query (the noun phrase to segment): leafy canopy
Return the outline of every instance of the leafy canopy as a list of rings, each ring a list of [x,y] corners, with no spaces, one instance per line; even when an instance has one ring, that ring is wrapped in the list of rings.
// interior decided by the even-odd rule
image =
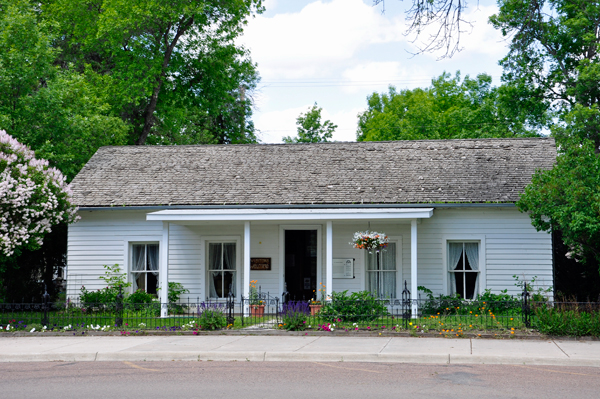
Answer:
[[[407,140],[530,136],[537,136],[536,130],[529,123],[526,116],[508,100],[505,88],[496,88],[491,85],[491,76],[484,74],[479,75],[473,80],[467,75],[462,81],[459,71],[453,76],[446,72],[434,79],[430,87],[398,91],[392,85],[387,93],[374,93],[368,97],[368,109],[359,115],[357,137],[359,141]]]
[[[571,248],[572,254],[584,260],[589,253],[600,259],[600,219],[599,196],[600,113],[598,107],[600,96],[600,60],[598,53],[600,42],[600,2],[586,0],[499,0],[499,13],[491,18],[492,24],[506,36],[511,38],[509,54],[500,62],[504,69],[503,79],[509,86],[521,88],[522,98],[532,99],[553,113],[555,123],[550,128],[557,141],[559,153],[556,166],[550,171],[538,172],[518,203],[519,209],[530,213],[533,225],[540,231],[561,230],[563,240]]]
[[[306,113],[301,113],[298,117],[296,121],[298,136],[294,137],[287,136],[282,139],[284,143],[312,143],[327,142],[332,139],[332,134],[338,126],[333,123],[329,120],[321,121],[322,117],[322,108],[315,103]]]

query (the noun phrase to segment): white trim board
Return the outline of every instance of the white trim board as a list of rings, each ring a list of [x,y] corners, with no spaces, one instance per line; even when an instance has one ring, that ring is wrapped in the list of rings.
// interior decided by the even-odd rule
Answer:
[[[150,221],[277,221],[298,221],[313,220],[317,221],[336,220],[376,220],[428,218],[433,217],[433,208],[369,208],[355,209],[331,208],[329,209],[217,209],[213,210],[197,209],[192,210],[188,209],[166,210],[148,213],[145,218]]]

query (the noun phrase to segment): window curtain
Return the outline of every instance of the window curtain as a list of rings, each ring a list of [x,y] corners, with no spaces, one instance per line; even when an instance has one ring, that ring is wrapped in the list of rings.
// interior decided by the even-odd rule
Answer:
[[[465,251],[467,259],[472,270],[479,271],[479,258],[478,243],[465,243]],[[474,294],[474,298],[478,297],[479,289],[479,273],[475,273],[476,276]]]
[[[221,261],[221,244],[217,244],[209,243],[209,294],[212,299],[218,297],[215,285],[215,278],[221,276],[220,270],[222,266]]]
[[[137,272],[145,270],[145,245],[132,245],[132,264],[131,268],[132,276],[132,284],[133,292],[137,291],[138,287],[137,280],[139,276]]]
[[[448,248],[448,270],[451,271],[456,270],[463,251],[463,243],[449,243]],[[449,272],[450,285],[452,294],[456,293],[456,276],[454,272]]]
[[[389,243],[386,249],[381,252],[381,276],[382,278],[380,295],[385,298],[396,298],[396,280],[397,276],[396,269],[396,243]]]
[[[223,246],[223,269],[227,270],[231,270],[231,289],[234,296],[235,296],[235,289],[236,283],[235,279],[236,275],[235,273],[236,267],[236,252],[235,243],[224,243]],[[229,287],[223,287],[223,297],[229,292]]]

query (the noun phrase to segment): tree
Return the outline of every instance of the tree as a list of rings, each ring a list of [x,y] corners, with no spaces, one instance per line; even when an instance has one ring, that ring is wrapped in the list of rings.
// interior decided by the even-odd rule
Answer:
[[[482,73],[473,80],[468,75],[462,81],[458,71],[453,79],[447,72],[432,80],[432,85],[424,89],[420,88],[398,92],[391,86],[387,94],[374,93],[368,97],[368,109],[359,115],[357,140],[362,141],[435,139],[536,136],[535,124],[531,125],[526,114],[522,114],[519,108],[513,106],[511,102],[506,100],[508,91],[504,87],[496,88],[491,86],[491,76]]]
[[[262,11],[262,0],[240,0],[232,1],[210,0],[199,2],[180,0],[166,2],[158,0],[48,0],[43,8],[45,14],[60,26],[59,39],[55,43],[61,50],[60,65],[72,65],[80,73],[89,65],[92,71],[103,78],[103,82],[111,93],[111,104],[114,114],[118,115],[131,127],[129,142],[137,144],[175,142],[189,143],[183,136],[191,137],[197,142],[242,142],[255,141],[252,123],[248,122],[252,106],[247,93],[255,87],[258,77],[255,66],[250,60],[248,52],[234,43],[249,16]]]
[[[564,241],[569,247],[574,256],[584,261],[590,253],[600,261],[600,212],[599,203],[600,182],[598,178],[600,170],[600,112],[598,108],[600,97],[600,60],[598,53],[600,42],[600,2],[585,0],[500,0],[500,12],[491,18],[492,24],[506,36],[511,38],[509,54],[501,61],[504,71],[503,79],[508,85],[521,88],[524,98],[532,99],[553,112],[554,122],[551,126],[552,133],[557,140],[559,154],[556,166],[550,171],[538,172],[517,204],[519,209],[530,214],[534,227],[542,231],[560,230]]]
[[[33,152],[3,131],[0,131],[0,252],[5,256],[11,256],[16,249],[36,249],[41,246],[44,235],[50,232],[52,226],[62,222],[72,222],[76,220],[76,207],[71,204],[71,192],[66,182],[66,178],[57,169],[49,167],[47,161],[35,159]]]
[[[68,69],[57,68],[54,64],[59,51],[53,47],[52,24],[41,19],[35,7],[26,0],[0,1],[0,93],[0,129],[4,129],[14,137],[34,149],[38,157],[46,159],[65,174],[70,181],[100,146],[124,144],[129,130],[126,124],[117,116],[112,115],[108,101],[110,94],[103,86],[102,79],[88,70],[81,74]]]
[[[298,136],[293,138],[289,136],[285,137],[282,139],[284,143],[312,143],[327,142],[332,139],[332,134],[338,126],[328,120],[321,122],[322,115],[321,117],[322,108],[315,103],[306,113],[301,113],[298,117],[296,121]]]
[[[465,25],[471,27],[471,22],[463,19],[463,13],[468,7],[468,0],[412,0],[412,5],[406,12],[406,18],[410,23],[406,33],[408,35],[414,34],[418,38],[426,28],[433,27],[433,32],[423,46],[419,48],[419,52],[435,52],[440,50],[444,50],[444,54],[439,58],[450,58],[457,52],[461,50],[460,45],[460,38],[461,34],[466,32],[462,29]],[[385,10],[385,0],[373,0],[374,5],[382,4],[384,12]]]

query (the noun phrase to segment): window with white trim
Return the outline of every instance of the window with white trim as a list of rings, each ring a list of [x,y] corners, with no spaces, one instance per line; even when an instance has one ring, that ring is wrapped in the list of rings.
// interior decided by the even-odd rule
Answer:
[[[461,298],[468,299],[474,299],[478,295],[479,289],[480,272],[479,257],[479,242],[448,242],[448,266],[450,290],[451,294],[458,294]]]
[[[397,298],[396,285],[397,276],[396,253],[397,250],[395,242],[389,242],[386,248],[382,249],[378,254],[377,251],[367,252],[366,273],[366,289],[378,298]]]
[[[158,277],[159,273],[159,244],[155,243],[147,243],[143,244],[131,244],[132,252],[131,271],[130,269],[133,292],[134,292],[140,289],[145,291],[150,294],[157,294],[157,292],[159,281]]]
[[[210,298],[226,298],[230,291],[235,295],[237,262],[236,259],[236,242],[208,242],[208,265],[207,269],[208,277],[208,292]]]

